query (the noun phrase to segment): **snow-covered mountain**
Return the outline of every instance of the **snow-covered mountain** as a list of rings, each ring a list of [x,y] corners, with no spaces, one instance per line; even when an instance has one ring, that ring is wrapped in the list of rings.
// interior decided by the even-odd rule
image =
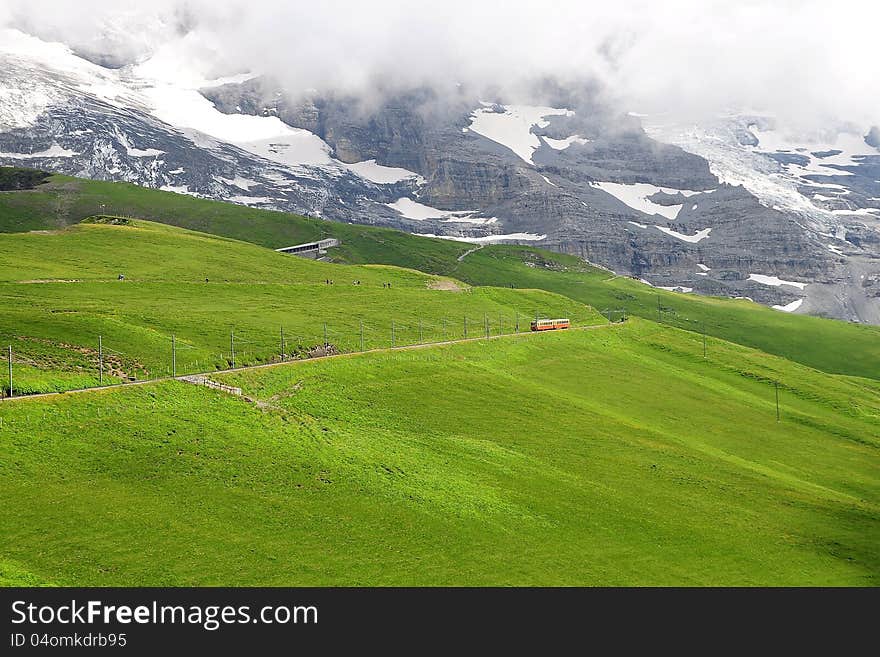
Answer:
[[[788,312],[808,312],[880,324],[880,136],[868,126],[829,126],[828,134],[792,136],[770,118],[750,112],[683,127],[661,117],[635,116],[597,101],[595,92],[542,80],[516,98],[458,87],[451,94],[424,88],[373,94],[369,99],[322,90],[303,93],[251,72],[205,76],[177,51],[152,46],[123,61],[111,61],[12,29],[0,31],[0,161],[101,179],[124,180],[151,187],[343,221],[387,225],[415,233],[476,241],[520,241],[574,254],[655,285],[699,293],[749,297]]]

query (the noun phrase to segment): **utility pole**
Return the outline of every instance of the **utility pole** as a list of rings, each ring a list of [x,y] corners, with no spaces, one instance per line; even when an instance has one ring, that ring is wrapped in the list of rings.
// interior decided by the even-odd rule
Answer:
[[[661,316],[661,301],[659,293],[657,296],[657,303],[658,319],[658,323],[662,323]]]
[[[13,397],[13,362],[12,347],[13,346],[9,345],[8,350],[8,363],[9,385],[9,398]]]
[[[519,329],[518,314],[518,310],[515,314],[515,333],[517,333],[518,335]]]
[[[391,322],[391,348],[394,348],[395,342],[395,325],[393,319]]]
[[[774,381],[775,390],[776,406],[776,421],[779,422],[780,420],[779,397],[778,381]]]
[[[363,321],[361,318],[360,323],[360,349],[362,353],[365,349],[364,348],[364,328]]]
[[[323,330],[324,344],[325,348],[328,344],[327,329],[327,324],[325,321],[323,324]]]
[[[446,317],[444,316],[442,320],[443,340],[447,342],[447,330]]]
[[[467,317],[465,314],[464,319],[464,339],[467,339],[468,335],[467,324]]]
[[[98,335],[99,357],[99,385],[103,386],[103,374],[104,370],[103,361],[102,336]]]
[[[231,361],[232,369],[235,369],[235,349],[234,334],[234,330],[232,330],[230,335],[231,353]]]
[[[485,337],[488,338],[489,336],[489,324],[488,315],[484,313],[485,333]]]
[[[703,332],[703,354],[705,360],[707,357],[707,340],[705,322],[704,320],[702,324]]]
[[[284,333],[283,324],[280,328],[280,346],[281,348],[280,352],[280,356],[282,363],[285,359],[285,350]]]
[[[176,345],[175,336],[173,333],[172,336],[172,378],[176,378]]]
[[[420,318],[418,324],[419,344],[422,344],[422,321]]]
[[[503,334],[503,314],[499,312],[499,318],[498,333],[499,335]]]

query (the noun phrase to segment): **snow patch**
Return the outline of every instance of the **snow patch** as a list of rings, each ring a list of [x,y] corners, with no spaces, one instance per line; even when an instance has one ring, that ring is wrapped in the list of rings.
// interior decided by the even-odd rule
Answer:
[[[235,195],[228,198],[228,200],[234,203],[246,205],[261,205],[273,203],[277,200],[269,197]]]
[[[539,241],[547,238],[546,234],[541,235],[530,233],[513,233],[509,234],[495,235],[480,237],[449,236],[430,234],[417,234],[418,236],[457,241],[468,242],[478,244],[486,244],[501,243],[509,241]]]
[[[835,168],[839,166],[857,166],[861,157],[879,154],[876,150],[866,144],[862,135],[850,132],[840,131],[830,139],[826,136],[807,135],[791,136],[776,130],[763,130],[758,126],[754,125],[749,127],[760,142],[753,148],[758,151],[768,153],[795,154],[805,158],[809,161],[804,165],[793,163],[784,165],[789,172],[798,176],[817,175],[851,176],[852,172]],[[822,157],[816,156],[815,153],[833,153]]]
[[[61,147],[55,141],[49,148],[42,151],[31,153],[14,153],[0,152],[0,157],[4,158],[15,159],[48,158],[71,157],[81,154],[78,152],[69,150]]]
[[[246,191],[249,191],[251,187],[260,184],[256,181],[242,177],[238,175],[233,179],[218,177],[216,179],[221,182],[231,186],[237,187]]]
[[[345,164],[344,166],[358,175],[365,179],[378,184],[392,184],[401,182],[407,180],[413,180],[420,183],[424,183],[424,179],[418,174],[403,168],[394,167],[390,167],[378,164],[375,159],[371,159],[351,164]]]
[[[194,192],[191,192],[187,186],[181,186],[165,185],[159,188],[164,191],[193,196],[198,196],[198,194]]]
[[[806,287],[807,283],[782,280],[776,276],[769,276],[767,275],[750,273],[748,279],[748,280],[752,280],[765,285],[779,287],[777,286],[786,285],[796,287],[803,290]]]
[[[542,175],[541,176],[546,183],[554,187],[558,187],[558,185],[557,185],[548,179],[546,176]]]
[[[599,189],[613,196],[629,207],[643,213],[650,215],[658,214],[669,219],[675,219],[683,205],[661,205],[649,200],[648,197],[661,192],[671,195],[681,194],[687,197],[701,192],[658,187],[647,183],[626,184],[607,182],[592,182],[591,186]]]
[[[538,106],[518,105],[502,106],[503,111],[499,112],[495,110],[496,106],[490,103],[482,103],[483,107],[476,110],[471,114],[469,130],[508,148],[527,163],[534,165],[532,158],[534,153],[541,145],[539,138],[531,130],[536,127],[543,128],[549,126],[546,116],[574,116],[572,110]]]
[[[248,151],[272,161],[293,167],[306,166],[328,166],[334,163],[329,154],[330,150],[329,146],[316,135],[306,130],[288,128],[291,132],[274,137],[253,141],[245,141],[231,142]]]
[[[495,223],[499,220],[494,217],[487,218],[474,216],[480,211],[450,211],[437,209],[417,202],[404,196],[393,203],[384,204],[407,218],[418,221],[437,219],[445,221],[467,223],[478,225],[485,225]]]
[[[563,139],[555,139],[545,136],[541,137],[547,145],[556,150],[564,150],[574,143],[581,145],[583,145],[591,142],[592,140],[584,138],[578,135],[574,135]]]
[[[772,308],[780,311],[789,312],[793,312],[797,310],[803,303],[803,299],[798,299],[786,305],[773,305]]]
[[[645,230],[648,226],[646,224],[642,224],[634,221],[628,221],[628,223],[629,223]]]
[[[662,286],[654,286],[660,289],[662,289],[667,291],[676,292],[689,293],[693,291],[693,288],[684,286],[674,286],[670,287]]]
[[[680,240],[690,243],[697,243],[709,237],[709,235],[712,229],[708,228],[697,231],[694,235],[687,235],[677,232],[666,227],[657,225],[656,228],[665,233]]]
[[[405,217],[411,219],[420,221],[428,219],[438,219],[448,217],[454,213],[451,211],[446,211],[431,207],[417,202],[409,198],[403,197],[392,203],[384,204]]]
[[[846,176],[850,174],[833,166],[856,166],[868,155],[878,155],[864,141],[861,133],[839,130],[837,134],[807,135],[791,138],[778,131],[758,128],[752,120],[753,114],[731,114],[704,125],[684,124],[655,120],[644,122],[644,128],[648,135],[659,141],[676,145],[707,160],[711,171],[721,182],[736,186],[740,185],[756,196],[764,206],[796,214],[814,231],[833,231],[840,219],[813,201],[833,200],[832,194],[847,195],[851,190],[836,182],[827,182],[830,176]],[[740,144],[741,131],[747,124],[759,141],[756,147]],[[779,154],[795,156],[800,161],[784,164],[770,157]],[[770,125],[773,117],[764,117]]]
[[[711,271],[711,268],[702,263],[698,263],[697,266],[701,271],[706,272]]]
[[[872,216],[875,214],[880,213],[880,208],[861,208],[853,210],[841,209],[831,210],[832,214],[837,215],[864,216]]]
[[[142,149],[132,148],[128,147],[127,150],[127,155],[134,157],[155,157],[161,155],[165,153],[165,151],[156,149]]]

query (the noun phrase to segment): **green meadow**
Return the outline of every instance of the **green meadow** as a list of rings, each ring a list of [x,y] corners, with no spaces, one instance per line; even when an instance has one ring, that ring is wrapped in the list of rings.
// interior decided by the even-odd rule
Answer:
[[[288,256],[255,245],[148,222],[133,221],[125,225],[86,223],[55,232],[0,235],[0,345],[14,347],[13,387],[18,394],[57,391],[99,384],[98,339],[106,356],[105,383],[165,376],[225,368],[239,366],[281,360],[283,332],[285,358],[301,357],[326,342],[342,352],[448,340],[525,331],[533,317],[569,317],[576,327],[607,321],[583,303],[545,291],[470,286],[449,279],[395,267],[336,265]]]
[[[465,585],[877,586],[880,580],[880,329],[773,311],[749,302],[664,292],[566,256],[526,247],[465,244],[251,209],[120,184],[53,176],[33,189],[0,192],[0,348],[13,347],[13,399],[0,402],[0,585]],[[278,254],[272,248],[329,236],[343,240],[330,264]],[[99,385],[99,335],[105,385],[201,372],[244,391],[241,397],[171,379],[81,391]],[[574,329],[537,334],[527,331],[533,317],[570,317]],[[0,184],[22,186],[41,177],[0,168]],[[338,356],[313,359],[326,342]]]
[[[100,214],[127,215],[268,247],[277,248],[326,237],[340,238],[342,245],[330,253],[336,262],[354,264],[386,264],[454,278],[472,285],[537,289],[560,294],[598,309],[620,311],[697,331],[775,354],[828,372],[880,378],[880,328],[775,311],[748,301],[673,293],[656,289],[587,264],[576,258],[529,247],[491,245],[459,258],[474,247],[468,244],[414,236],[397,231],[367,226],[344,224],[240,206],[138,187],[130,184],[86,180],[57,175],[30,191],[0,192],[0,232],[19,233],[32,230],[55,230]],[[185,263],[180,274],[195,281],[206,268],[199,261]],[[106,275],[117,275],[111,266]]]
[[[494,340],[343,356],[220,375],[219,380],[243,387],[249,400],[174,381],[1,404],[0,531],[5,539],[0,572],[7,583],[116,585],[876,585],[880,576],[880,476],[880,384],[872,380],[826,374],[714,338],[704,360],[700,336],[641,320],[591,330],[505,337]],[[776,421],[773,381],[780,381],[781,422]]]

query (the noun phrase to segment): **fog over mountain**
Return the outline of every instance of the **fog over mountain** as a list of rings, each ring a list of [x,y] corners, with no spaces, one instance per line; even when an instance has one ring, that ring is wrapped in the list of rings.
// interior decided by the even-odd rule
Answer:
[[[383,225],[422,235],[480,243],[524,242],[571,254],[653,285],[690,293],[746,297],[786,312],[822,314],[880,324],[880,78],[876,73],[876,39],[880,15],[877,3],[767,0],[739,2],[558,2],[528,5],[494,1],[437,3],[161,0],[142,2],[7,0],[0,8],[0,161],[97,179],[122,180],[169,191],[341,221]]]
[[[807,128],[820,128],[841,117],[869,126],[880,122],[880,77],[876,73],[876,36],[880,23],[880,7],[871,1],[749,0],[741,2],[698,0],[591,2],[562,0],[550,3],[468,2],[457,0],[442,3],[390,0],[356,3],[334,0],[317,3],[298,0],[156,0],[152,2],[85,0],[6,0],[0,20],[42,38],[58,40],[103,63],[125,64],[163,52],[210,77],[247,71],[279,78],[291,94],[311,89],[364,94],[380,89],[431,85],[444,90],[457,83],[478,89],[502,87],[514,97],[520,83],[548,75],[574,84],[593,80],[627,109],[647,113],[674,112],[678,118],[697,118],[734,108],[760,110]]]

